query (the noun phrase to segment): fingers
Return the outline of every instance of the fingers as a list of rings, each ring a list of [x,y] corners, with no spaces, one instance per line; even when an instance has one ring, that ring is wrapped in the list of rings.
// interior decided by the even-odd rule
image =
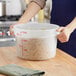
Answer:
[[[65,27],[60,27],[60,28],[56,30],[61,33],[58,35],[57,36],[58,40],[63,43],[66,42],[68,42],[70,34],[68,29]]]
[[[13,29],[14,25],[11,25],[10,28],[10,33],[13,37],[14,36],[14,32]]]
[[[62,33],[57,36],[58,40],[63,43],[66,42],[68,42],[69,39],[63,31]]]
[[[21,24],[19,22],[15,24],[10,26],[10,30],[9,30],[11,35],[14,36],[16,36],[14,34],[13,27],[18,24]]]
[[[61,27],[56,30],[58,32],[62,32],[63,31],[65,27]]]

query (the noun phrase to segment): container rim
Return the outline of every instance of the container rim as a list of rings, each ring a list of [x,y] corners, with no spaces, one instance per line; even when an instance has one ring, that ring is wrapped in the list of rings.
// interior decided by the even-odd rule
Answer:
[[[45,23],[40,23],[34,22],[30,22],[25,24],[24,23],[16,24],[13,28],[13,30],[19,30],[26,31],[24,30],[29,31],[46,31],[55,30],[59,28],[59,26],[55,24]],[[43,29],[28,29],[22,28],[20,27],[25,25],[26,26],[31,25],[32,27],[33,24],[37,26],[37,25],[43,27],[46,26],[48,26],[51,28]],[[50,26],[54,27],[52,29]],[[42,25],[43,26],[41,26],[41,25]]]

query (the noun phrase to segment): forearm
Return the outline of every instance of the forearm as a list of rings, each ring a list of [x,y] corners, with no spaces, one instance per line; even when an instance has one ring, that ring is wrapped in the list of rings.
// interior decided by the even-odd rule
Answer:
[[[66,26],[72,31],[74,31],[76,28],[76,16],[73,21],[68,25]]]
[[[29,21],[32,17],[36,15],[39,11],[41,9],[39,5],[38,6],[35,2],[31,2],[28,6],[27,10],[25,12],[19,20],[18,23],[25,23]]]

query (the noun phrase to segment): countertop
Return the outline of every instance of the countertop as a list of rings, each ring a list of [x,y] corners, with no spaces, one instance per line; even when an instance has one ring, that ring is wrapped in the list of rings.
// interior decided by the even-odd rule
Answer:
[[[0,50],[0,66],[2,66],[8,64],[15,64],[25,67],[34,69],[38,70],[42,70],[46,72],[45,76],[76,76],[76,59],[67,54],[62,51],[58,49],[57,48],[57,52],[56,57],[48,60],[42,61],[30,61],[21,59],[17,57],[16,51],[16,47],[1,47]]]

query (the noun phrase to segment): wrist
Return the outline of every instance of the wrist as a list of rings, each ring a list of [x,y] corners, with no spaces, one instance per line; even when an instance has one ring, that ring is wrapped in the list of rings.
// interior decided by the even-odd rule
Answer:
[[[76,16],[73,21],[68,25],[67,26],[68,28],[74,31],[76,28]]]
[[[75,29],[75,27],[71,24],[70,24],[65,27],[72,33]]]

